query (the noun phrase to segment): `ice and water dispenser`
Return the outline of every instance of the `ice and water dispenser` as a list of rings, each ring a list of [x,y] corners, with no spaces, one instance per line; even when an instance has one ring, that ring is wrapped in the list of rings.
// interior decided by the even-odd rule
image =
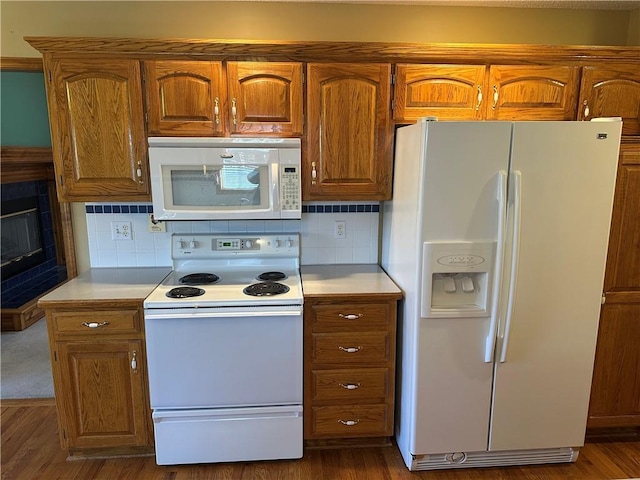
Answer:
[[[491,279],[495,242],[426,242],[423,244],[422,295],[421,318],[469,317],[490,316],[490,301]]]

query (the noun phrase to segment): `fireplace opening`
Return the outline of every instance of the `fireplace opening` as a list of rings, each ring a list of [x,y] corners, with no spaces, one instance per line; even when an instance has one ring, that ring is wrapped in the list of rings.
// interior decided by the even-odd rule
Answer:
[[[2,280],[5,280],[44,262],[46,257],[43,245],[43,235],[37,196],[19,199],[2,201],[0,219],[1,245],[1,266],[0,271]]]

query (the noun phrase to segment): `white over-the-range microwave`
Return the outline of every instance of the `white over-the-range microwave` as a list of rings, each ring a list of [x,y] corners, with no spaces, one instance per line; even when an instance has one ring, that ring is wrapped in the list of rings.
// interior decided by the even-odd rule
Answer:
[[[151,186],[154,217],[159,220],[295,219],[301,219],[301,148],[299,139],[283,138],[225,138],[193,137],[187,138],[165,137],[149,137],[148,142]]]

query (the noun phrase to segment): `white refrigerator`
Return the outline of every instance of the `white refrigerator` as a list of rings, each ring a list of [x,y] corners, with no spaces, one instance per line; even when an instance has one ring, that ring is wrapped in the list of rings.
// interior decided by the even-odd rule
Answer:
[[[575,461],[584,439],[622,123],[617,119],[587,122],[443,122],[423,120],[397,130],[392,200],[383,204],[382,267],[403,290],[405,295],[399,316],[396,439],[407,467],[413,470],[566,462]]]

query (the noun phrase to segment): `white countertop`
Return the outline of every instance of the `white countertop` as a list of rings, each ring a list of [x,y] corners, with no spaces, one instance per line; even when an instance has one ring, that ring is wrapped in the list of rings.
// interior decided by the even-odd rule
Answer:
[[[305,296],[327,295],[385,294],[390,295],[396,295],[399,299],[402,294],[400,289],[396,285],[378,265],[372,264],[338,264],[336,265],[306,265],[301,267],[303,290]]]
[[[106,300],[118,299],[119,300],[144,299],[163,279],[171,271],[170,267],[122,267],[118,268],[93,268],[72,279],[41,298],[39,304],[50,302],[71,301]]]

